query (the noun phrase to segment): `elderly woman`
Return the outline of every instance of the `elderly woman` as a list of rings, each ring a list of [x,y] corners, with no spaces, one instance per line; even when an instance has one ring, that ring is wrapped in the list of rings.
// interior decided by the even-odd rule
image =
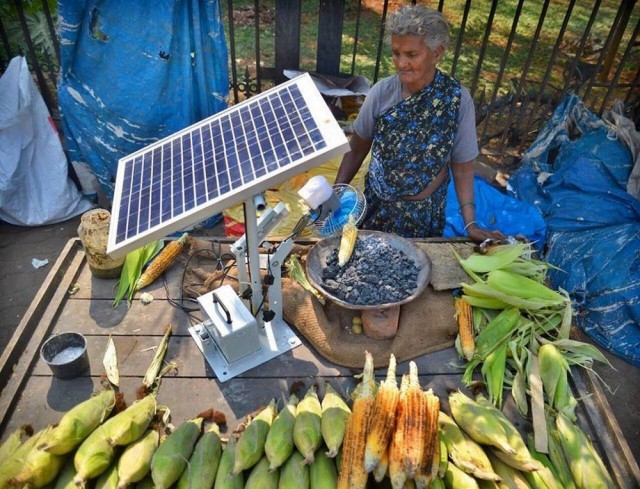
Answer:
[[[435,65],[442,59],[449,40],[449,25],[440,12],[422,6],[405,6],[391,15],[386,27],[391,36],[392,57],[398,73],[376,83],[368,94],[354,125],[354,133],[350,140],[350,151],[344,156],[335,183],[347,183],[352,180],[371,150],[371,161],[365,183],[368,210],[361,227],[397,234],[406,237],[424,237],[441,236],[444,228],[446,195],[451,168],[467,235],[475,241],[501,237],[500,233],[482,229],[476,224],[472,163],[478,152],[473,101],[467,89],[456,80],[438,70]]]

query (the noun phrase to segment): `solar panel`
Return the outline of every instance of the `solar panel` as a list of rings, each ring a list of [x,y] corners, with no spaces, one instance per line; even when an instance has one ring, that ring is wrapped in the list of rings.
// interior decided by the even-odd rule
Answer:
[[[295,175],[348,150],[348,141],[308,74],[304,74],[227,109],[121,159],[118,165],[108,246],[108,254],[120,256],[149,242],[190,226],[283,182]]]

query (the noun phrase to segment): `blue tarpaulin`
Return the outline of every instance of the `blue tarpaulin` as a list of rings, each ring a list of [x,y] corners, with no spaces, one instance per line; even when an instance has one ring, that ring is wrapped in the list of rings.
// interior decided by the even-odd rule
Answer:
[[[90,166],[108,198],[112,198],[118,160],[144,147],[227,107],[228,91],[228,55],[218,0],[155,1],[101,0],[60,0],[58,8],[61,44],[61,69],[58,96],[67,148],[72,162],[83,162]]]
[[[545,259],[560,269],[550,271],[549,277],[553,287],[568,290],[577,309],[576,323],[592,339],[615,354],[640,367],[640,200],[627,192],[627,184],[635,160],[618,126],[591,113],[575,94],[566,97],[524,156],[522,168],[509,179],[512,193],[520,199],[535,205],[543,215],[548,227],[548,242]]]

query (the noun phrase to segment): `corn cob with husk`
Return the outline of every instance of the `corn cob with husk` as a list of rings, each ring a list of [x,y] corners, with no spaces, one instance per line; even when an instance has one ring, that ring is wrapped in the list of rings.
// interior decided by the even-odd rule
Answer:
[[[540,372],[540,376],[549,406],[562,413],[571,419],[575,421],[575,416],[574,412],[577,405],[577,401],[573,395],[568,380],[568,375],[570,368],[567,360],[561,352],[557,349],[555,345],[549,343],[541,346],[538,351],[538,357]]]
[[[316,390],[316,386],[311,386],[304,397],[297,405],[293,433],[294,444],[297,449],[304,457],[304,463],[309,464],[313,462],[315,456],[315,452],[322,443],[322,433],[321,428],[322,408]]]
[[[450,462],[447,466],[447,469],[444,478],[446,487],[452,489],[479,489],[478,482],[471,476],[457,467],[454,463]]]
[[[342,444],[344,436],[347,421],[351,412],[352,411],[340,395],[328,382],[325,386],[325,393],[321,405],[322,409],[321,430],[323,439],[328,449],[326,455],[331,458],[335,458]]]
[[[171,241],[165,245],[165,246],[152,261],[142,274],[136,283],[135,287],[135,291],[138,291],[151,284],[167,270],[173,263],[181,252],[186,242],[188,234],[184,233],[176,240]]]
[[[151,389],[158,380],[160,373],[168,347],[171,334],[172,334],[172,327],[169,323],[165,328],[162,339],[155,352],[154,357],[147,370],[143,379],[143,384],[147,389]]]
[[[120,456],[117,464],[118,482],[118,488],[123,489],[134,483],[141,481],[149,472],[152,458],[159,443],[159,435],[157,431],[153,430],[148,430],[142,437],[126,447]]]
[[[298,255],[292,254],[285,263],[290,278],[295,280],[306,290],[314,295],[323,306],[325,303],[325,297],[316,288],[311,285],[299,260]]]
[[[58,476],[55,484],[54,489],[75,489],[76,487],[74,480],[76,473],[75,467],[72,458],[69,458]]]
[[[434,395],[432,389],[429,389],[423,394],[426,402],[425,427],[425,433],[422,457],[418,471],[414,477],[418,489],[426,489],[431,481],[438,476],[439,462],[439,435],[438,420],[440,409],[440,402],[438,397]]]
[[[309,467],[309,485],[310,489],[335,489],[337,486],[337,470],[334,458],[331,458],[327,456],[324,450],[319,450],[316,455],[314,462]]]
[[[230,437],[222,453],[214,485],[215,489],[244,489],[244,477],[242,472],[232,476],[232,471],[234,463],[237,440],[235,437]]]
[[[112,389],[108,389],[79,404],[64,414],[57,426],[52,429],[38,445],[38,449],[59,455],[71,452],[107,418],[115,406],[115,393]]]
[[[348,221],[343,227],[338,253],[338,266],[341,267],[345,265],[350,259],[356,244],[358,234],[358,230],[356,226],[355,217],[350,215]]]
[[[296,415],[296,407],[298,403],[298,399],[295,394],[291,394],[288,401],[283,408],[276,416],[270,428],[265,441],[264,452],[270,463],[270,469],[274,470],[285,462],[294,450],[293,431]]]
[[[409,374],[404,374],[401,379],[400,392],[396,413],[396,426],[392,435],[388,456],[388,473],[393,489],[403,489],[407,479],[407,475],[404,466],[404,432],[405,418],[407,415],[406,402],[407,404],[407,393],[409,385]]]
[[[365,449],[365,468],[367,472],[371,472],[378,464],[385,453],[395,426],[396,420],[396,412],[399,396],[399,390],[396,378],[396,361],[395,357],[392,353],[390,356],[386,379],[380,382],[374,401],[369,423]]]
[[[353,401],[352,412],[347,423],[342,449],[338,482],[338,489],[365,489],[368,477],[364,464],[366,437],[366,431],[373,406],[376,386],[374,375],[373,356],[366,350],[364,370],[361,383],[354,393],[355,397]]]
[[[433,479],[430,483],[427,489],[446,489],[445,483],[444,481],[444,477],[440,477]]]
[[[88,480],[95,478],[102,474],[111,464],[115,460],[116,454],[114,446],[108,440],[101,425],[88,437],[84,440],[75,453],[74,458],[74,463],[76,471],[75,482],[76,486],[84,488]]]
[[[488,408],[479,404],[475,401],[459,391],[450,394],[449,398],[449,402],[452,414],[455,421],[474,441],[481,444],[493,446],[501,450],[506,453],[516,453],[516,449],[509,444],[508,436],[500,422],[496,419],[495,414]]]
[[[459,350],[462,354],[462,357],[469,361],[472,359],[475,352],[475,334],[474,329],[472,307],[467,301],[461,298],[457,298],[454,302],[455,316],[458,326],[458,341],[460,346]]]
[[[213,487],[222,452],[222,447],[218,425],[214,422],[204,434],[199,439],[189,460],[189,464],[182,474],[177,485],[177,489],[188,489],[209,488]]]
[[[449,459],[448,448],[443,438],[442,432],[439,429],[439,452],[438,475],[439,478],[444,478],[444,474],[445,474]]]
[[[33,434],[33,428],[29,425],[23,425],[12,432],[0,446],[0,464],[12,455],[26,439]]]
[[[232,475],[238,475],[244,470],[251,468],[261,459],[264,454],[264,448],[267,436],[276,414],[276,401],[274,399],[251,420],[245,430],[241,433],[236,445]]]
[[[279,489],[280,469],[271,470],[269,469],[270,462],[264,455],[258,463],[253,466],[250,472],[244,487],[244,489]],[[199,488],[204,486],[194,486]]]
[[[593,446],[591,441],[581,429],[564,415],[558,414],[556,421],[556,427],[559,435],[561,447],[569,466],[575,484],[578,489],[608,489],[616,487],[603,462]]]
[[[308,489],[310,484],[309,465],[306,463],[305,458],[301,453],[296,450],[295,449],[289,458],[280,468],[280,478],[278,486],[278,489]]]
[[[479,479],[500,481],[500,477],[494,472],[487,455],[482,447],[466,435],[452,419],[444,413],[440,411],[438,421],[441,438],[446,447],[446,452],[456,466],[465,472]]]
[[[135,486],[136,489],[155,489],[155,487],[152,479],[150,474],[148,474],[142,481],[138,482]]]
[[[151,472],[152,478],[157,489],[167,489],[177,482],[185,469],[192,453],[197,440],[200,436],[203,419],[202,417],[198,417],[186,421],[182,423],[162,442],[153,455],[151,462]]]
[[[492,466],[501,479],[499,486],[510,489],[530,489],[530,487],[523,472],[522,472],[492,455],[496,453],[494,451],[488,454]]]
[[[117,489],[118,485],[118,476],[117,463],[113,463],[109,468],[98,477],[94,486],[94,489]]]
[[[128,445],[142,436],[146,431],[151,421],[156,413],[156,400],[155,395],[151,394],[134,403],[126,409],[103,423],[99,428],[106,439],[112,445],[124,446]]]
[[[534,438],[530,433],[527,437],[527,445],[532,457],[536,460],[541,463],[542,467],[538,470],[533,472],[525,473],[527,480],[533,489],[560,489],[564,487],[560,482],[560,479],[554,467],[547,454],[536,451],[535,446]]]
[[[576,485],[573,479],[569,465],[563,451],[560,436],[555,426],[555,421],[550,420],[547,416],[548,448],[548,457],[551,462],[558,480],[564,489],[575,489]]]
[[[26,486],[38,488],[42,487],[55,480],[62,469],[66,461],[65,455],[56,455],[40,450],[36,446],[29,451],[20,471],[10,482],[13,485],[20,487]],[[43,437],[49,435],[46,432]]]
[[[27,458],[30,452],[37,444],[40,439],[46,432],[49,428],[45,428],[32,436],[26,440],[5,460],[0,462],[0,488],[4,488],[9,487],[9,481],[18,475],[22,469]]]

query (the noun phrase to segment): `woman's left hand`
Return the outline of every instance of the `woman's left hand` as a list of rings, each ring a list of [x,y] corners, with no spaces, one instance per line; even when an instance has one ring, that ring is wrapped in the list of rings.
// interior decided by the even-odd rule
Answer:
[[[476,242],[482,242],[488,239],[497,240],[504,239],[505,237],[499,230],[492,231],[481,228],[474,223],[467,228],[467,233],[469,238]]]

